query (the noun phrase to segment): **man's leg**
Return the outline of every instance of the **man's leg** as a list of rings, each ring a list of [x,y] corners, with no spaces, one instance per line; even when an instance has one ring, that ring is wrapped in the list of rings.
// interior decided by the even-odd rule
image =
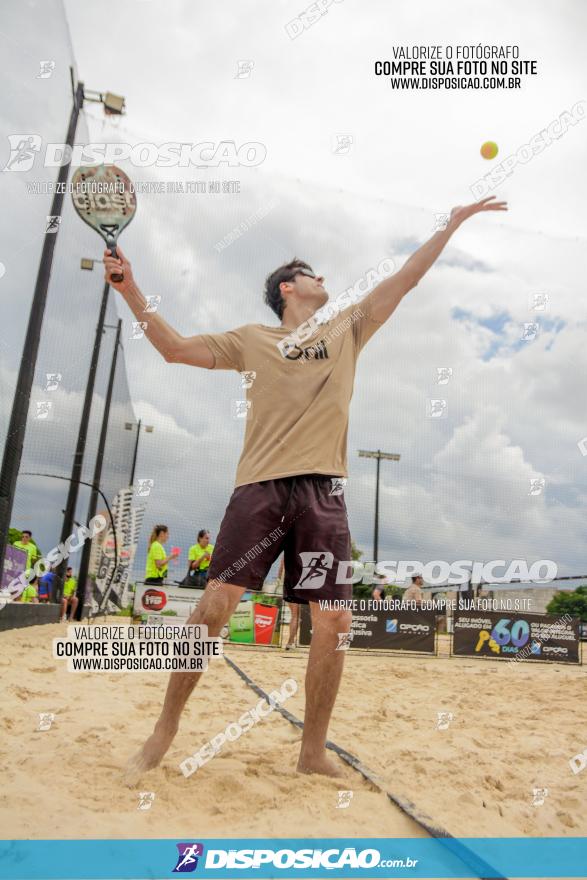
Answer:
[[[61,604],[60,620],[62,621],[66,620],[67,611],[67,607],[68,601],[66,597],[63,597]]]
[[[169,748],[178,730],[180,716],[189,697],[203,673],[173,672],[170,677],[161,714],[155,725],[154,731],[139,751],[130,761],[127,767],[126,778],[129,785],[135,784],[143,773],[157,766]],[[208,585],[199,604],[188,620],[188,624],[200,624],[208,626],[208,635],[212,637],[218,636],[222,628],[228,621],[238,604],[245,588],[211,581]]]
[[[306,694],[306,702],[301,751],[297,767],[298,771],[306,773],[318,773],[335,776],[340,774],[340,769],[336,763],[327,757],[325,747],[329,722],[339,688],[346,651],[337,649],[339,642],[339,635],[350,631],[352,616],[350,611],[320,609],[318,602],[310,602],[312,621],[312,638],[305,682]]]
[[[71,605],[69,617],[69,621],[74,621],[77,608],[78,604],[78,597],[74,595],[71,600]]]

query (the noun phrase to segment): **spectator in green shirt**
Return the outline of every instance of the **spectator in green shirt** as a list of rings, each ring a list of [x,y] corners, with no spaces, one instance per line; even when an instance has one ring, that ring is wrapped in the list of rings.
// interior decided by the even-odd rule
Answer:
[[[26,552],[27,556],[25,573],[28,579],[29,574],[31,571],[36,557],[40,555],[37,547],[32,538],[32,534],[30,530],[23,530],[21,533],[21,538],[14,542],[13,546]]]
[[[66,576],[63,587],[63,595],[61,605],[61,622],[67,621],[67,609],[69,604],[71,609],[69,616],[70,621],[74,620],[78,604],[78,598],[76,594],[77,588],[77,581],[73,574],[73,570],[71,566],[66,569]]]
[[[33,584],[29,584],[23,591],[17,600],[23,603],[38,603],[37,590]]]
[[[197,539],[197,543],[189,548],[188,558],[190,565],[190,579],[194,587],[206,587],[211,557],[214,547],[210,542],[210,530],[202,529],[198,532]]]
[[[145,576],[145,584],[162,584],[167,573],[167,568],[169,561],[177,556],[180,552],[178,548],[174,548],[169,556],[167,556],[164,545],[169,537],[169,528],[165,525],[156,525],[151,533],[147,558]]]

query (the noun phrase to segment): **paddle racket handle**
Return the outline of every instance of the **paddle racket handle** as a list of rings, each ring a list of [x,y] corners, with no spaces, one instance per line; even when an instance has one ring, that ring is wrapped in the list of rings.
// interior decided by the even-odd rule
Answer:
[[[111,276],[111,281],[118,283],[122,282],[124,279],[124,273],[112,273]],[[110,244],[109,247],[111,255],[116,259],[117,255],[116,248],[114,244]]]

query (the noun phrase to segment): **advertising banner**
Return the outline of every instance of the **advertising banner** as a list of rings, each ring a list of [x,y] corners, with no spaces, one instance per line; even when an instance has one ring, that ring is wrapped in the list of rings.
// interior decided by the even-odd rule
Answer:
[[[136,551],[138,535],[145,509],[144,505],[133,505],[133,490],[131,486],[120,490],[116,495],[112,507],[113,522],[110,526],[99,551],[95,582],[92,583],[91,605],[94,613],[99,609],[115,612],[124,605],[128,580]],[[116,532],[116,543],[113,537]]]
[[[0,586],[1,591],[7,591],[12,580],[19,577],[25,571],[27,558],[27,554],[25,551],[15,547],[9,543],[6,546],[4,563]]]
[[[240,602],[229,622],[229,635],[230,641],[240,643],[250,644],[254,643],[254,624],[253,603],[249,601]]]
[[[246,644],[269,645],[273,644],[279,612],[279,606],[246,600],[240,603],[229,622],[229,641],[239,643]]]
[[[410,651],[435,654],[435,611],[425,611],[398,610],[390,611],[374,609],[364,612],[353,612],[350,637],[348,645],[349,649],[366,649]],[[311,641],[311,624],[309,606],[302,606],[299,639],[300,645],[309,645]]]
[[[275,605],[266,605],[259,602],[255,602],[253,615],[254,619],[254,640],[255,644],[260,644],[269,645],[273,643],[273,639],[279,614],[279,607]]]
[[[169,585],[148,585],[136,583],[133,610],[133,616],[140,617],[150,614],[158,614],[168,616],[175,616],[187,619],[192,613],[204,592],[204,589],[186,588]]]
[[[579,621],[567,615],[561,616],[526,613],[506,614],[482,611],[466,612],[455,611],[452,650],[454,655],[523,661],[551,661],[574,663],[580,663]]]
[[[147,622],[152,622],[156,619],[160,622],[171,617],[178,617],[185,621],[189,618],[204,593],[204,589],[185,588],[168,585],[155,586],[137,583],[134,598],[133,616]],[[279,644],[279,630],[278,625],[280,606],[249,600],[241,601],[229,621],[225,634],[231,642],[243,644],[272,645]]]

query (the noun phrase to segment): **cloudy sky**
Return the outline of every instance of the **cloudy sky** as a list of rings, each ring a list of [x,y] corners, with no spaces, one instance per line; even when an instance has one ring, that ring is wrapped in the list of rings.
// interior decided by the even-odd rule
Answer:
[[[140,143],[227,141],[264,144],[267,158],[256,168],[165,169],[120,163],[136,182],[239,180],[240,194],[140,193],[138,214],[121,241],[144,293],[162,296],[160,312],[184,334],[220,331],[251,322],[273,323],[261,297],[263,278],[273,267],[298,254],[323,273],[333,297],[388,257],[398,266],[432,234],[437,214],[470,200],[473,183],[587,96],[584,56],[585,11],[582,3],[432,3],[338,2],[294,40],[287,35],[302,8],[294,2],[207,4],[139,0],[117,3],[113,35],[105,28],[102,4],[66,1],[68,27],[42,4],[13,4],[12,75],[4,113],[9,132],[39,131],[47,140],[62,140],[68,111],[67,59],[74,53],[78,76],[90,88],[111,90],[127,97],[127,116],[105,121],[99,105],[87,105],[77,141]],[[434,268],[366,347],[360,358],[350,416],[348,506],[351,532],[358,546],[371,558],[375,465],[356,456],[361,447],[401,453],[401,462],[384,462],[381,469],[380,559],[553,559],[563,575],[586,573],[584,545],[587,460],[576,445],[587,433],[584,393],[586,309],[582,283],[585,273],[585,156],[587,121],[574,118],[563,135],[529,161],[518,164],[494,193],[510,202],[509,214],[477,217],[460,229]],[[154,479],[146,522],[168,521],[173,543],[186,548],[201,525],[216,532],[231,492],[244,426],[231,416],[231,402],[240,396],[238,376],[166,364],[145,340],[131,340],[131,314],[122,302],[126,369],[135,412],[156,430],[143,436],[137,476]],[[489,91],[393,90],[387,77],[373,75],[374,61],[392,59],[394,46],[519,45],[521,59],[537,61],[537,75],[522,78],[522,89]],[[4,224],[10,251],[20,247],[20,260],[6,259],[1,303],[4,326],[14,328],[2,346],[2,386],[9,392],[22,346],[40,238],[26,232],[46,210],[46,198],[22,195],[25,180],[53,179],[55,171],[38,168],[2,181],[22,222]],[[66,205],[50,295],[73,299],[81,283],[99,293],[100,277],[79,281],[78,253],[99,254],[100,243]],[[66,350],[57,343],[72,332],[91,339],[95,313],[56,308],[51,362],[67,364]],[[61,416],[67,434],[81,396],[84,346],[76,377],[69,370]],[[42,519],[31,519],[46,543],[58,537],[47,494]],[[34,81],[41,58],[58,58],[54,79]],[[491,163],[481,158],[478,148],[486,139],[497,142],[500,155]],[[225,249],[214,247],[243,221],[251,228]],[[427,418],[427,401],[446,399],[445,418]],[[522,340],[524,323],[539,323],[535,339]],[[548,295],[545,312],[530,307],[536,294]],[[46,28],[27,29],[27,20],[47,16]],[[438,385],[437,369],[451,368],[449,383]],[[19,515],[28,516],[26,495],[20,494]],[[544,481],[544,488],[531,495],[532,481]]]

